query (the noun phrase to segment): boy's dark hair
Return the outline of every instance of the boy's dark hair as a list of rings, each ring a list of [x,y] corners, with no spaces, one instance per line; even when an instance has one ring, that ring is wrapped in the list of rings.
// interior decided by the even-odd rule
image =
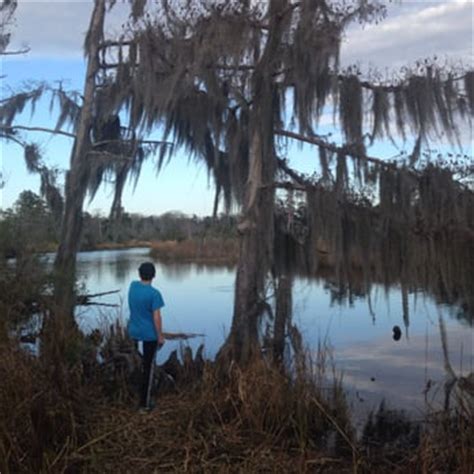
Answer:
[[[154,264],[150,262],[146,262],[141,264],[138,271],[141,279],[146,281],[150,281],[154,278],[156,274],[156,270]]]

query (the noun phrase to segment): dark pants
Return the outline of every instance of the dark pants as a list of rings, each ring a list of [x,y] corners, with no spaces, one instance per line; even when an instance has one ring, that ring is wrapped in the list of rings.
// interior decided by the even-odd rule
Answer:
[[[142,373],[141,389],[140,394],[140,407],[150,408],[150,399],[152,386],[154,367],[155,358],[158,344],[157,341],[143,341]],[[137,346],[139,344],[136,342]]]

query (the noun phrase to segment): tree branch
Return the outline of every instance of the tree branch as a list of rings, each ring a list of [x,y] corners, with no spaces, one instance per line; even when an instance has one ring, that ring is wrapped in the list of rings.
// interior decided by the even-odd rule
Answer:
[[[280,158],[279,160],[278,158],[278,164],[279,168],[283,171],[299,185],[302,189],[303,190],[305,190],[307,186],[314,185],[311,182],[303,177],[298,173],[292,169],[288,166],[285,160]],[[277,187],[284,187],[279,185],[278,185]]]
[[[360,81],[361,87],[371,90],[377,89],[382,90],[386,92],[398,92],[404,90],[407,86],[404,80],[402,80],[397,84],[392,84],[388,85],[380,84],[375,84],[368,81]],[[456,77],[451,80],[455,81],[460,81],[465,79],[465,75],[461,75],[463,76]],[[347,76],[338,73],[337,78],[340,81],[344,80]],[[423,77],[422,75],[418,77]]]
[[[105,140],[94,143],[91,148],[94,148],[110,144],[121,144],[152,145],[158,146],[167,145],[173,145],[172,142],[153,140],[134,140],[120,139],[115,140]]]
[[[99,51],[110,47],[114,47],[129,46],[135,41],[131,40],[122,41],[112,40],[103,40],[99,46]]]
[[[275,182],[273,185],[274,188],[292,190],[303,191],[307,191],[307,186],[305,186],[301,184],[297,184],[290,182]],[[310,185],[308,182],[308,186]],[[266,186],[261,186],[264,187]]]
[[[41,132],[66,136],[70,138],[76,138],[76,135],[74,133],[68,132],[62,130],[58,130],[41,127],[30,127],[26,126],[16,125],[9,127],[4,127],[0,126],[0,133],[3,133],[5,138],[14,139],[10,132],[17,130],[22,130],[36,132]],[[105,140],[93,144],[93,148],[105,145],[114,143],[125,144],[129,143],[160,146],[161,145],[173,145],[172,142],[152,140]]]
[[[127,155],[114,153],[104,150],[98,151],[91,150],[87,152],[88,157],[89,156],[94,156],[108,158],[116,162],[132,162],[133,160],[131,156]]]
[[[22,147],[26,147],[27,145],[28,144],[24,142],[13,135],[6,133],[1,129],[0,130],[0,138],[4,138],[5,139],[10,140],[16,143]]]
[[[319,146],[329,151],[336,153],[342,153],[347,156],[351,156],[357,158],[385,167],[396,169],[396,164],[392,162],[388,162],[378,158],[368,156],[350,146],[344,146],[340,147],[335,144],[326,142],[326,141],[318,137],[310,137],[290,131],[280,129],[275,131],[276,134],[282,136]]]
[[[31,49],[28,47],[25,48],[20,50],[14,51],[4,51],[0,53],[0,56],[6,56],[15,55],[19,55],[28,53]]]
[[[23,130],[35,132],[41,132],[60,135],[66,136],[70,138],[74,138],[77,136],[76,135],[70,132],[68,132],[60,130],[51,129],[42,127],[32,127],[17,125],[9,127],[0,127],[0,130],[4,131],[7,130],[11,131],[18,130]]]

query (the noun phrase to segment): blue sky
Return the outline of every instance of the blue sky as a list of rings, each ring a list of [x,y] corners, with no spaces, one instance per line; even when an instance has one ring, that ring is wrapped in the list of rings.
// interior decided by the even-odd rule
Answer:
[[[396,69],[419,58],[436,55],[472,64],[473,27],[473,4],[469,1],[456,0],[432,2],[418,1],[389,6],[389,17],[382,23],[362,28],[355,26],[347,33],[342,50],[342,64],[359,63],[363,69],[374,66],[383,71]],[[9,90],[16,90],[25,82],[33,80],[52,82],[63,79],[65,87],[81,90],[84,73],[84,62],[81,48],[92,6],[91,1],[77,1],[59,2],[51,0],[47,2],[34,1],[20,2],[16,15],[16,25],[13,31],[12,49],[28,44],[32,51],[23,57],[12,56],[1,58],[2,92],[2,97],[7,96]],[[129,185],[125,191],[123,201],[127,211],[148,214],[160,214],[174,209],[190,214],[207,215],[212,212],[213,187],[204,168],[188,161],[188,157],[180,151],[158,176],[152,160],[144,166],[136,191]],[[27,173],[23,160],[22,150],[16,145],[0,143],[0,163],[6,184],[0,197],[0,208],[10,207],[21,191],[27,189],[38,191],[39,179]],[[71,139],[41,134],[30,134],[29,137],[40,142],[48,164],[64,170],[68,167]],[[316,163],[316,151],[306,146],[289,148],[290,160],[302,171],[310,172]],[[48,104],[41,102],[33,119],[28,112],[20,117],[16,124],[52,126],[55,120],[49,116]],[[112,187],[106,185],[86,208],[91,212],[99,211],[106,214],[112,200]],[[128,13],[124,4],[118,3],[108,18],[107,30],[111,33],[118,32]],[[396,153],[392,146],[381,143],[370,152],[375,156],[390,157]],[[326,133],[332,129],[329,117],[324,117],[320,133]]]

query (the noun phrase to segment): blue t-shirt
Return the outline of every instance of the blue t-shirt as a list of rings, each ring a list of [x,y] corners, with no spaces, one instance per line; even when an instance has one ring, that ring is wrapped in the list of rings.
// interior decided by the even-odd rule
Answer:
[[[128,299],[130,311],[130,319],[128,325],[128,331],[131,338],[136,340],[145,341],[156,341],[158,338],[153,318],[154,311],[163,307],[164,303],[161,293],[149,284],[144,284],[139,281],[133,281],[130,286],[128,295]]]

